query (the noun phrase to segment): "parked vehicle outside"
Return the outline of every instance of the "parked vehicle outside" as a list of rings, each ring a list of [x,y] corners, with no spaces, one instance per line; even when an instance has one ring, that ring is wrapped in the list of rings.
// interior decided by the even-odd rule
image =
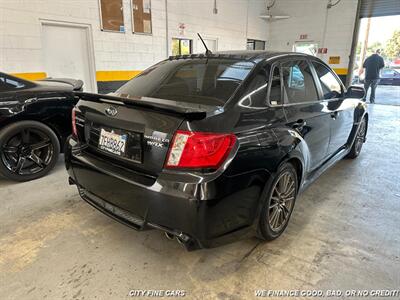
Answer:
[[[59,154],[63,149],[66,139],[71,133],[71,111],[76,102],[73,92],[81,90],[83,84],[81,80],[63,79],[54,79],[50,78],[40,81],[28,81],[0,72],[0,174],[9,179],[17,181],[26,181],[42,177],[52,169],[57,161]]]
[[[80,99],[72,113],[73,134],[67,143],[65,158],[70,183],[76,185],[82,198],[103,213],[137,230],[158,229],[165,232],[169,238],[175,238],[189,250],[212,247],[255,234],[263,240],[272,240],[280,236],[287,226],[299,193],[329,167],[344,157],[354,158],[359,155],[367,134],[368,116],[366,105],[362,100],[365,93],[362,87],[351,87],[346,89],[336,74],[318,58],[304,54],[258,51],[233,51],[213,54],[171,57],[149,68],[112,94],[102,95],[79,92],[75,94]]]
[[[381,70],[380,74],[379,85],[386,85],[399,86],[400,84],[400,66],[399,68],[395,67],[391,67],[389,68],[385,68]],[[365,76],[364,72],[360,77],[358,74],[358,69],[354,69],[356,70],[353,70],[353,74],[352,84],[363,84],[364,82]]]
[[[400,86],[400,68],[386,68],[381,70],[379,85],[385,85]]]

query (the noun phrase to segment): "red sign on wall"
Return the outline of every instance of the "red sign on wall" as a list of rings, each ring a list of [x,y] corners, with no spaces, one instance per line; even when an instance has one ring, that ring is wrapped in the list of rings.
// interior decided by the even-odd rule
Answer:
[[[303,40],[308,39],[308,34],[301,34],[300,36],[300,40]]]
[[[319,48],[318,51],[319,54],[327,54],[328,49],[326,48]]]

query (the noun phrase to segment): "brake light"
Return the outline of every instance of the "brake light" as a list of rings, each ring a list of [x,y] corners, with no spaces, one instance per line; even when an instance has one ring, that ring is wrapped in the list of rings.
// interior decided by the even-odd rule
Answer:
[[[234,134],[225,134],[213,133],[195,132],[178,130],[175,134],[174,138],[169,150],[168,158],[165,165],[166,168],[210,168],[217,169],[225,160],[229,154],[237,139]]]
[[[72,110],[72,117],[71,115],[72,123],[72,134],[74,137],[78,137],[77,129],[76,124],[76,110],[74,107]]]

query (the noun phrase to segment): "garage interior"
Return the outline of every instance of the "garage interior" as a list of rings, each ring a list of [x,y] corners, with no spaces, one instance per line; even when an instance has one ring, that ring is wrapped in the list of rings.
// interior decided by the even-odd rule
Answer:
[[[400,86],[393,86],[380,96],[382,100],[369,106],[369,130],[363,151],[357,160],[344,159],[326,172],[298,198],[291,221],[285,233],[275,241],[263,242],[253,237],[216,248],[188,252],[177,242],[166,239],[163,233],[156,230],[137,232],[108,218],[81,200],[75,187],[69,186],[62,156],[53,172],[45,177],[30,182],[18,183],[0,179],[0,292],[2,299],[128,299],[130,290],[184,290],[188,299],[253,299],[257,290],[398,290],[400,285],[400,146]],[[357,60],[357,46],[362,19],[392,16],[400,16],[400,6],[397,0],[200,0],[112,0],[108,0],[72,1],[20,1],[2,0],[0,4],[0,70],[23,78],[36,80],[48,77],[69,77],[83,79],[87,91],[106,93],[113,91],[141,71],[170,55],[205,52],[197,36],[201,32],[211,51],[246,49],[251,50],[310,51],[330,65],[347,85],[351,84]],[[385,26],[399,29],[399,23]],[[109,7],[118,7],[119,14]]]

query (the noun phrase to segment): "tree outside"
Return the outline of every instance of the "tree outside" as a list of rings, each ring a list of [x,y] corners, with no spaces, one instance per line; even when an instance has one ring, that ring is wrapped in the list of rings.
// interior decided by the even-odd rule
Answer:
[[[388,58],[393,60],[400,57],[400,30],[395,30],[391,38],[387,41],[386,46],[384,50],[385,54]]]

